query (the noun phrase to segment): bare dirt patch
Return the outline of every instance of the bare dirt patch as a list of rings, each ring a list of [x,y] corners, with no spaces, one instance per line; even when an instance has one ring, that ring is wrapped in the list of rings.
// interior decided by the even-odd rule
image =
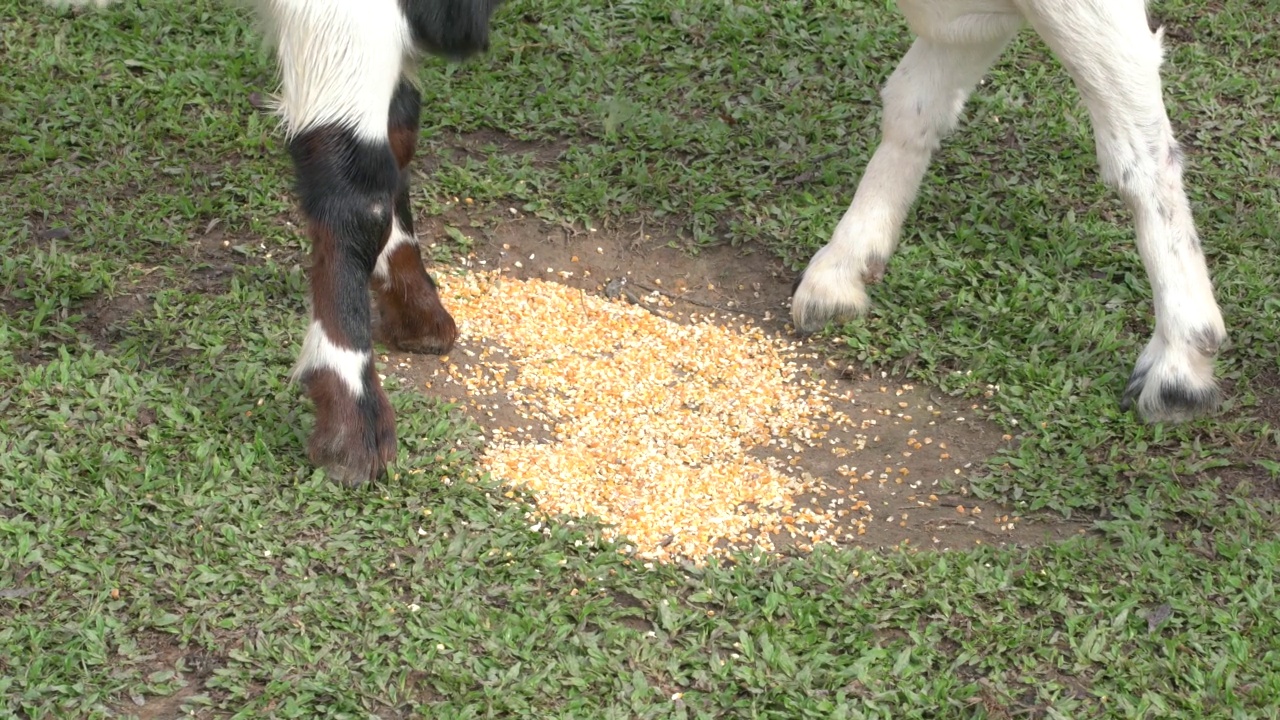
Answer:
[[[132,278],[111,294],[101,293],[88,300],[77,310],[84,315],[80,326],[89,333],[99,347],[106,350],[123,339],[131,321],[140,314],[145,314],[161,290],[180,288],[192,293],[219,295],[227,292],[237,267],[246,260],[234,248],[249,241],[226,229],[220,221],[214,220],[206,224],[202,230],[193,229],[179,263],[172,260],[149,262],[135,266]]]
[[[801,345],[797,359],[806,377],[846,400],[839,409],[854,421],[853,428],[833,429],[828,440],[811,447],[756,449],[756,456],[777,455],[783,465],[819,480],[814,488],[796,499],[798,505],[820,507],[857,501],[860,512],[848,514],[839,524],[838,542],[869,548],[960,548],[977,544],[1024,545],[1058,540],[1086,531],[1085,523],[1019,517],[1015,511],[969,497],[966,480],[997,448],[1013,439],[977,417],[984,408],[877,372],[876,377],[835,361],[828,346],[812,340]],[[734,327],[747,322],[775,338],[796,342],[788,324],[787,305],[794,274],[772,255],[752,246],[704,248],[695,254],[678,247],[674,238],[650,236],[638,225],[611,232],[566,229],[527,217],[469,218],[456,209],[450,217],[425,221],[420,228],[425,242],[441,236],[444,223],[465,229],[476,241],[464,264],[469,271],[501,272],[506,279],[556,281],[587,295],[640,306],[676,323],[710,320]],[[508,351],[485,338],[465,337],[446,361],[398,353],[383,353],[382,371],[441,399],[462,403],[492,439],[506,428],[519,427],[531,442],[554,442],[554,433],[521,415],[519,406],[501,391],[482,397],[470,396],[457,379],[477,370],[479,363],[513,360]],[[809,547],[807,528],[799,523],[769,538],[778,553],[802,552]],[[848,450],[862,443],[866,446],[854,454]]]
[[[164,678],[164,683],[176,687],[171,694],[150,696],[141,694],[132,695],[117,708],[117,715],[144,720],[174,720],[178,718],[207,716],[207,711],[199,708],[200,702],[187,710],[183,706],[203,695],[211,695],[204,683],[227,661],[224,657],[193,646],[184,646],[173,636],[144,632],[138,638],[137,656],[131,658],[131,662],[145,677]]]

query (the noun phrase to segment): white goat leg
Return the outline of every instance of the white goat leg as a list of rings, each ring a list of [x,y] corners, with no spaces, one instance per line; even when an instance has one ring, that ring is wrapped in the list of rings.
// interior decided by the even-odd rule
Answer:
[[[830,242],[814,255],[797,284],[792,300],[792,319],[799,332],[813,332],[832,320],[847,320],[864,314],[870,304],[864,285],[879,281],[896,246],[903,221],[913,203],[934,151],[955,127],[969,93],[1023,23],[1017,13],[948,14],[935,2],[904,0],[899,4],[918,37],[888,80],[882,93],[884,108],[881,141],[867,167],[849,207],[837,227]],[[975,4],[1006,6],[1003,2]]]
[[[1155,333],[1138,360],[1121,402],[1126,409],[1136,401],[1139,415],[1147,421],[1184,421],[1216,409],[1220,397],[1214,377],[1214,357],[1227,336],[1214,293],[1182,180],[1182,154],[1174,137],[1162,97],[1160,72],[1163,56],[1161,32],[1150,32],[1143,0],[1017,0],[1025,16],[1068,69],[1091,115],[1102,179],[1117,190],[1134,214],[1137,245],[1152,288],[1155,314]]]

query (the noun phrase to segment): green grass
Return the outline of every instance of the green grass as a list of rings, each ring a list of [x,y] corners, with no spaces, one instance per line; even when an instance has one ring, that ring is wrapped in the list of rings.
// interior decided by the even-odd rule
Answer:
[[[73,18],[26,1],[0,0],[0,309],[0,717],[178,716],[180,703],[204,717],[851,718],[971,717],[1272,718],[1280,701],[1277,493],[1280,229],[1280,50],[1272,27],[1280,2],[1167,0],[1153,9],[1172,28],[1165,74],[1169,110],[1190,162],[1186,178],[1233,342],[1218,365],[1230,392],[1224,416],[1179,428],[1143,426],[1117,409],[1118,394],[1151,328],[1149,293],[1122,203],[1098,182],[1088,121],[1065,74],[1027,34],[996,65],[931,170],[870,318],[830,333],[851,358],[963,394],[1000,384],[991,419],[1023,440],[972,478],[974,492],[1033,511],[1098,516],[1098,535],[1044,548],[935,554],[839,552],[706,568],[640,568],[600,541],[590,522],[540,526],[475,472],[477,432],[448,408],[393,386],[402,441],[398,477],[366,492],[331,488],[302,454],[312,411],[284,378],[304,328],[303,237],[293,225],[287,160],[275,124],[249,107],[248,93],[270,89],[271,66],[244,14],[209,1],[131,3]],[[640,215],[682,234],[691,253],[715,243],[758,243],[798,268],[834,227],[878,138],[878,89],[909,42],[902,22],[885,3],[516,0],[498,13],[492,53],[464,66],[425,65],[424,154],[443,149],[450,135],[485,130],[525,142],[528,151],[449,161],[418,186],[421,209],[456,195],[601,227]],[[241,252],[227,268],[203,261],[199,246],[224,239]]]

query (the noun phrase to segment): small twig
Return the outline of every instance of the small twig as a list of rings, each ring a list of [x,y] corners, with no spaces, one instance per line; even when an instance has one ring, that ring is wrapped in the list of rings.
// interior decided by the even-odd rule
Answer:
[[[636,251],[641,247],[642,247],[645,236],[645,219],[643,214],[640,219],[640,227],[636,239],[631,242],[629,246],[629,250]]]
[[[781,185],[796,185],[809,182],[817,177],[818,171],[810,169],[800,173],[794,177],[781,181]],[[819,165],[829,160],[842,154],[842,151],[833,151],[808,161],[811,166]]]
[[[919,356],[918,351],[913,351],[903,358],[897,364],[897,369],[896,376],[902,384],[907,381],[909,372],[911,368],[915,363]]]
[[[565,243],[569,245],[573,238],[579,235],[585,235],[586,233],[577,229],[573,224],[559,219],[557,222],[565,237]]]
[[[663,319],[670,319],[667,313],[653,307],[649,304],[642,301],[642,299],[624,286],[621,290],[622,295],[631,303],[638,306],[656,316]]]
[[[723,312],[730,312],[743,314],[759,318],[764,318],[763,314],[743,309],[731,308],[690,298],[672,295],[657,288],[648,286],[642,283],[632,281],[631,284],[644,290],[651,293],[656,293],[675,302],[682,302]]]

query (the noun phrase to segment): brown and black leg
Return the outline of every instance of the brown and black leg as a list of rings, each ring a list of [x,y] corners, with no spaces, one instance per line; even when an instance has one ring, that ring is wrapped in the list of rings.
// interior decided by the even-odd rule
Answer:
[[[327,124],[301,132],[291,140],[289,148],[295,164],[299,197],[312,243],[312,266],[310,275],[312,320],[293,374],[304,383],[316,409],[316,425],[309,442],[309,456],[315,464],[326,469],[333,480],[353,486],[378,477],[396,456],[394,414],[376,373],[373,358],[368,282],[392,225],[393,201],[399,173],[388,142],[343,124]]]
[[[294,373],[316,406],[316,424],[308,444],[310,458],[337,482],[358,485],[380,476],[396,456],[395,417],[375,370],[369,289],[374,288],[380,313],[378,335],[394,348],[442,354],[451,348],[457,333],[454,321],[442,307],[434,284],[425,271],[414,235],[409,199],[409,166],[417,142],[420,96],[401,74],[415,47],[458,57],[483,49],[493,0],[405,0],[393,6],[380,3],[292,3],[286,12],[267,3],[282,76],[281,110],[290,131],[289,150],[294,161],[300,203],[312,242],[311,321]]]
[[[415,234],[410,196],[411,164],[418,140],[421,99],[418,91],[407,79],[401,78],[391,102],[388,123],[389,143],[398,168],[398,178],[394,203],[394,216],[390,233],[380,251],[372,276],[379,316],[375,336],[378,341],[394,349],[427,354],[445,354],[452,348],[457,336],[456,322],[441,304],[436,285],[425,269]]]

